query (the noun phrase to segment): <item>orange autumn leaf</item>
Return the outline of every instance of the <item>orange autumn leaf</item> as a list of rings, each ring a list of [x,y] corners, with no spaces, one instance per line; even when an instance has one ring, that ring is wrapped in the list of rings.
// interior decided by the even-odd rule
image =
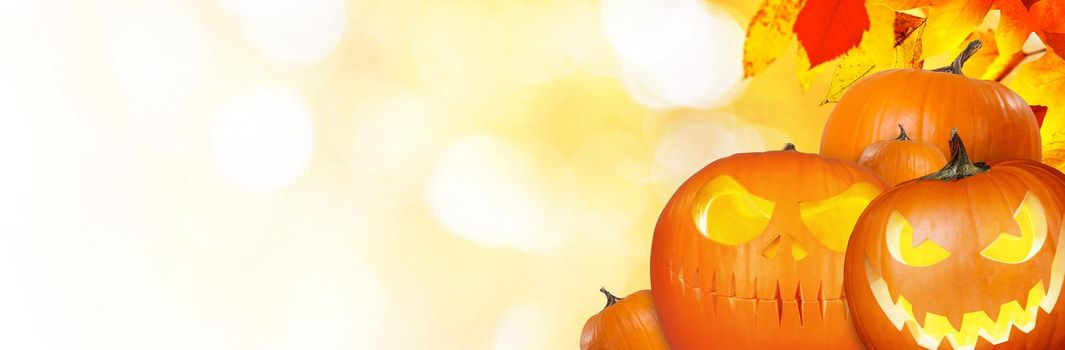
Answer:
[[[809,0],[797,16],[793,30],[805,50],[812,67],[816,67],[843,54],[852,48],[858,46],[864,33],[869,29],[870,23],[864,0]]]
[[[759,74],[780,56],[787,47],[793,35],[792,29],[797,15],[806,0],[766,0],[761,6],[748,25],[747,36],[744,45],[744,78]]]
[[[1029,13],[1028,9],[1022,0],[996,0],[994,7],[1000,10],[1000,21],[995,33],[995,37],[997,44],[997,51],[1004,53],[1015,53],[1020,51],[1029,36],[1036,28],[1029,18]]]
[[[1065,52],[1065,2],[1058,0],[1042,0],[1032,4],[1029,10],[1030,19],[1044,43],[1060,54]]]
[[[876,4],[882,5],[897,11],[902,11],[927,6],[931,4],[931,0],[872,0],[871,3]]]
[[[945,53],[961,44],[974,28],[980,24],[992,6],[993,0],[933,0],[928,13],[928,21],[923,40],[923,52],[925,58]]]
[[[829,90],[823,103],[837,102],[846,90],[857,81],[875,72],[896,68],[918,68],[922,67],[920,38],[923,30],[924,19],[903,13],[897,13],[888,7],[880,5],[869,5],[869,12],[871,24],[870,30],[866,33],[858,47],[843,55],[830,83]]]

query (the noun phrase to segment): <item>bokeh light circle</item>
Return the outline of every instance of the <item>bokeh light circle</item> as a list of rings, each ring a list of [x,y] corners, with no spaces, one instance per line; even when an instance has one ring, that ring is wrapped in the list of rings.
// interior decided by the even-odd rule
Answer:
[[[722,10],[701,0],[669,0],[652,2],[636,0],[605,0],[602,5],[602,23],[605,35],[621,61],[623,78],[631,94],[642,103],[652,108],[685,107],[703,108],[716,106],[729,102],[736,94],[736,88],[742,78],[742,46],[745,38],[744,31],[734,19]]]
[[[556,151],[542,146],[520,147],[493,135],[476,135],[457,141],[448,148],[431,176],[427,191],[429,205],[434,217],[452,232],[470,241],[487,246],[507,247],[535,253],[545,253],[557,248],[565,236],[562,216],[568,213],[572,205],[575,182],[572,171]]]
[[[189,96],[207,82],[210,65],[210,51],[206,33],[198,20],[180,7],[144,4],[115,10],[108,39],[113,69],[119,81],[128,93],[140,100],[157,103],[171,103]]]
[[[235,96],[223,105],[217,113],[212,130],[212,139],[215,162],[231,179],[241,185],[255,189],[270,189],[285,185],[299,177],[303,172],[310,160],[313,148],[314,133],[310,116],[298,97],[289,90],[278,87],[260,87]]]
[[[244,30],[254,44],[269,57],[280,61],[304,64],[313,63],[329,55],[336,47],[342,38],[345,30],[347,19],[347,7],[344,0],[219,0],[225,9],[241,18]]]
[[[517,304],[509,308],[499,319],[495,335],[492,342],[491,350],[535,350],[551,348],[551,340],[549,334],[555,332],[552,326],[551,316],[543,309],[530,304]]]

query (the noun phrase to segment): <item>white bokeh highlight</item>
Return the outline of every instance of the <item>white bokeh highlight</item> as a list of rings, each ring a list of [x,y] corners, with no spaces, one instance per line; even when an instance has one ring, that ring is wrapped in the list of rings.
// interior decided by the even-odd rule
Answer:
[[[457,141],[447,149],[431,176],[427,192],[429,206],[434,217],[453,233],[468,240],[485,246],[513,248],[533,253],[548,253],[558,246],[565,236],[561,225],[571,206],[575,183],[572,171],[555,151],[541,146],[519,147],[493,135],[476,135]]]
[[[602,23],[604,34],[620,60],[624,82],[630,93],[640,102],[652,108],[686,107],[707,108],[727,104],[737,93],[736,89],[742,78],[742,47],[745,36],[744,31],[735,20],[722,10],[702,0],[668,0],[655,2],[635,0],[605,0],[602,4]]]
[[[267,56],[278,61],[300,64],[311,64],[319,61],[332,53],[344,35],[347,18],[347,7],[344,0],[218,0],[225,9],[240,17],[244,31],[251,41]]]
[[[227,176],[238,184],[254,189],[272,189],[286,185],[300,176],[308,165],[313,151],[314,133],[312,122],[304,105],[292,91],[278,87],[260,87],[235,96],[223,105],[218,111],[211,132],[215,162]]]
[[[165,5],[161,3],[144,4],[111,9],[107,40],[112,68],[125,91],[140,101],[154,103],[171,103],[185,99],[201,89],[208,81],[211,64],[210,46],[207,35],[198,19],[179,6]]]
[[[536,350],[552,348],[552,341],[548,335],[556,331],[551,326],[552,322],[551,317],[543,308],[528,304],[516,304],[508,309],[501,317],[497,324],[496,332],[492,340],[491,350]]]

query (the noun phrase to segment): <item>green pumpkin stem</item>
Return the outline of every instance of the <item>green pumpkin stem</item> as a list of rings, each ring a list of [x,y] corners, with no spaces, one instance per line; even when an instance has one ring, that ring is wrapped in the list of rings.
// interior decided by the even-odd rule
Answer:
[[[796,146],[792,143],[789,142],[788,144],[787,142],[782,150],[785,151],[796,151]]]
[[[896,139],[896,140],[901,141],[907,141],[911,140],[906,133],[906,132],[902,124],[898,124],[899,131],[899,135]]]
[[[978,40],[972,40],[967,46],[955,59],[949,66],[936,69],[933,71],[940,72],[944,72],[961,75],[962,74],[962,69],[966,61],[970,59],[982,46],[982,41]]]
[[[607,298],[607,302],[604,308],[604,309],[609,307],[613,305],[619,301],[623,299],[616,296],[611,293],[604,288],[606,287],[602,287],[600,290],[606,297]]]
[[[923,180],[933,180],[950,181],[963,179],[963,178],[985,172],[991,168],[984,162],[972,163],[967,154],[967,152],[961,139],[957,132],[957,129],[953,129],[949,143],[951,157],[945,166],[937,172],[922,177]]]

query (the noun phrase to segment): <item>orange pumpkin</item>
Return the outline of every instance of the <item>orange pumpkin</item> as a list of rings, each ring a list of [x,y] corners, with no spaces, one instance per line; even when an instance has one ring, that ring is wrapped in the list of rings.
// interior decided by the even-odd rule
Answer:
[[[892,186],[933,172],[941,168],[946,163],[946,159],[941,151],[933,143],[911,140],[906,133],[903,125],[899,124],[899,137],[894,139],[877,141],[865,149],[857,163],[871,170],[879,175]]]
[[[1065,208],[1065,175],[1044,164],[1029,160],[1009,160],[988,164],[970,162],[960,138],[955,134],[951,139],[951,159],[943,169],[920,179],[904,183],[885,192],[870,204],[857,223],[846,255],[845,288],[856,328],[869,349],[1065,349],[1065,314],[1057,307],[1065,307],[1061,290],[1065,272],[1065,250],[1062,221]]]
[[[651,283],[660,322],[671,346],[678,349],[791,349],[796,348],[861,349],[860,342],[853,330],[842,293],[843,255],[853,225],[866,205],[887,186],[876,174],[851,162],[796,151],[790,150],[738,154],[715,161],[696,173],[679,188],[664,208],[655,230],[651,252]]]
[[[650,290],[645,290],[634,293],[623,299],[618,298],[603,288],[599,290],[606,295],[607,300],[606,307],[599,313],[591,317],[585,325],[582,332],[580,349],[585,350],[646,350],[669,349],[657,320]]]
[[[914,140],[932,142],[945,154],[950,153],[946,141],[955,127],[971,141],[970,155],[976,161],[990,161],[1012,159],[1024,159],[1039,160],[1041,152],[1039,128],[1031,108],[1020,96],[998,82],[972,79],[961,74],[961,66],[980,46],[980,41],[973,41],[951,66],[932,71],[917,69],[896,69],[879,72],[856,82],[842,97],[829,116],[822,136],[821,153],[836,158],[857,161],[866,147],[877,141],[893,137],[896,124],[904,125]]]

